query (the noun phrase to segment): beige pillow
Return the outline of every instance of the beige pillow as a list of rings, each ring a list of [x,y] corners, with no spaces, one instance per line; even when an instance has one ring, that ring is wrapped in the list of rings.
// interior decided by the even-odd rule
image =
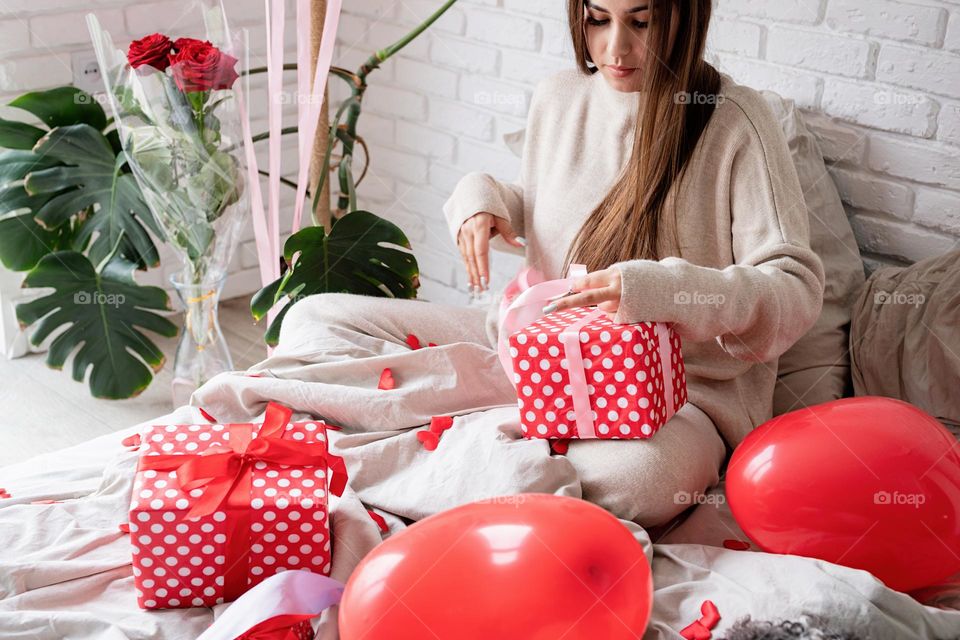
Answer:
[[[760,91],[781,124],[797,170],[809,215],[811,248],[822,258],[826,277],[822,312],[814,326],[779,359],[778,378],[774,392],[773,411],[774,416],[796,409],[852,395],[848,340],[852,308],[864,284],[865,276],[859,249],[835,185],[828,174],[816,139],[805,125],[793,101],[770,91]]]
[[[901,399],[918,407],[940,420],[960,438],[960,357],[957,352],[960,341],[960,249],[946,254],[925,259],[907,267],[883,267],[872,274],[852,310],[851,344],[853,385],[857,396],[874,395]]]

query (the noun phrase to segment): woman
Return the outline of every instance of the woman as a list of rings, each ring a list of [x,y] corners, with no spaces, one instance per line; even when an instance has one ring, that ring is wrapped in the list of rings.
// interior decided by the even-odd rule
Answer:
[[[571,261],[587,265],[588,275],[574,282],[575,293],[554,303],[553,309],[596,304],[619,323],[670,321],[683,339],[689,401],[654,437],[641,440],[572,440],[566,455],[578,474],[583,497],[648,528],[669,521],[716,483],[726,455],[755,427],[771,416],[777,360],[818,318],[822,302],[824,276],[821,261],[809,247],[807,213],[794,167],[779,126],[758,94],[720,74],[702,59],[712,9],[708,1],[666,0],[568,0],[568,15],[578,69],[562,72],[538,83],[530,106],[519,182],[508,185],[480,172],[465,175],[444,207],[452,238],[461,250],[473,288],[487,288],[489,246],[525,253],[527,263],[550,279],[564,277]],[[309,321],[401,343],[408,333],[424,332],[437,342],[464,339],[496,348],[496,302],[486,311],[436,305],[443,313],[424,313],[424,303],[326,293],[295,305],[283,328]],[[504,403],[515,402],[515,392],[491,363],[488,387],[477,388],[477,407],[502,397]]]

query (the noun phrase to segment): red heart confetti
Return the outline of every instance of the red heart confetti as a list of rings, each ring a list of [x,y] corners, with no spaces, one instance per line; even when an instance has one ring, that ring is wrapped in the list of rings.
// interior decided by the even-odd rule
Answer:
[[[710,600],[705,600],[701,606],[701,613],[703,614],[699,621],[702,624],[709,629],[713,629],[721,617],[715,604]]]
[[[218,421],[210,414],[202,408],[198,408],[202,416],[210,422],[213,423],[217,423]]]
[[[395,381],[389,368],[386,368],[382,371],[378,385],[378,389],[385,390],[391,390],[395,388]]]
[[[246,374],[245,373],[246,377],[257,378],[261,378],[262,376],[263,375],[258,373],[254,373],[252,374]]]
[[[746,550],[750,549],[750,544],[744,541],[735,539],[725,539],[722,544],[725,548],[733,550]]]
[[[439,346],[435,343],[432,342],[428,343],[428,347],[434,347]]]
[[[33,501],[29,504],[44,505],[62,503],[58,500],[46,499],[43,500],[39,500]]]
[[[129,523],[121,523],[118,525],[118,529],[122,532],[128,534],[130,533]]]
[[[4,499],[12,497],[10,493],[7,492],[4,488],[0,488],[0,499]]]
[[[550,447],[552,452],[557,455],[564,455],[567,453],[569,444],[569,439],[550,439]]]
[[[709,640],[712,636],[712,632],[699,621],[695,621],[680,631],[680,635],[687,640]]]
[[[439,436],[446,430],[452,427],[453,423],[453,417],[449,416],[433,416],[431,419],[429,430]]]
[[[122,445],[129,448],[139,448],[141,442],[141,438],[140,434],[134,434],[129,436],[121,441]]]
[[[415,350],[420,349],[422,345],[419,340],[416,336],[412,334],[408,334],[406,338],[406,342],[410,348]]]
[[[417,438],[422,444],[425,449],[429,451],[433,451],[437,448],[439,441],[439,435],[433,431],[427,430],[422,430],[417,433]]]
[[[387,524],[385,519],[380,515],[370,509],[367,509],[367,512],[377,525],[381,533],[385,533],[389,531],[389,528]]]

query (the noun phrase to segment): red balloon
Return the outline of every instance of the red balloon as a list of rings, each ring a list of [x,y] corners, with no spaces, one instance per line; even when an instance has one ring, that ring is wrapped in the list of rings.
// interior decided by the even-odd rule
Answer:
[[[545,494],[520,494],[467,504],[430,516],[389,538],[363,558],[347,582],[339,608],[339,629],[342,640],[420,640],[437,637],[464,640],[556,640],[640,638],[647,626],[652,606],[652,574],[642,547],[625,526],[602,508],[579,499]]]
[[[779,416],[753,430],[732,454],[726,477],[726,490],[733,516],[747,535],[765,552],[806,556],[869,571],[889,587],[904,592],[938,583],[960,571],[960,444],[942,424],[918,408],[906,402],[882,397],[857,397],[832,401]]]

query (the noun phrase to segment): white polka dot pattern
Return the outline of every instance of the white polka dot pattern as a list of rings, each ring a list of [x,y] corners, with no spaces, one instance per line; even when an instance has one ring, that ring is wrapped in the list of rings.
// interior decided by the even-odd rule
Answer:
[[[184,516],[202,493],[200,488],[184,493],[180,488],[175,471],[140,470],[136,473],[129,516],[130,539],[133,546],[133,573],[139,607],[146,609],[181,608],[212,605],[224,602],[224,578],[227,568],[227,535],[245,535],[243,531],[229,533],[235,524],[224,509],[205,516],[185,521]],[[328,469],[318,467],[303,467],[255,462],[251,469],[250,515],[249,542],[240,561],[247,564],[245,591],[272,575],[290,569],[303,569],[328,575],[331,567],[331,546],[327,505]],[[229,437],[227,426],[217,425],[150,426],[142,432],[141,455],[198,453],[215,445],[226,445]],[[283,439],[306,443],[326,442],[326,424],[320,421],[287,424]]]
[[[651,437],[666,422],[667,406],[663,381],[663,364],[654,322],[647,322],[625,325],[614,324],[607,316],[601,315],[582,328],[579,341],[597,438],[622,439]],[[596,309],[592,307],[580,307],[548,314],[508,337],[517,386],[522,434],[527,438],[577,438],[577,427],[572,399],[568,365],[560,338],[560,331]],[[671,327],[668,333],[672,348],[671,392],[676,412],[688,400],[680,338]],[[530,371],[543,371],[543,375],[532,376]]]

